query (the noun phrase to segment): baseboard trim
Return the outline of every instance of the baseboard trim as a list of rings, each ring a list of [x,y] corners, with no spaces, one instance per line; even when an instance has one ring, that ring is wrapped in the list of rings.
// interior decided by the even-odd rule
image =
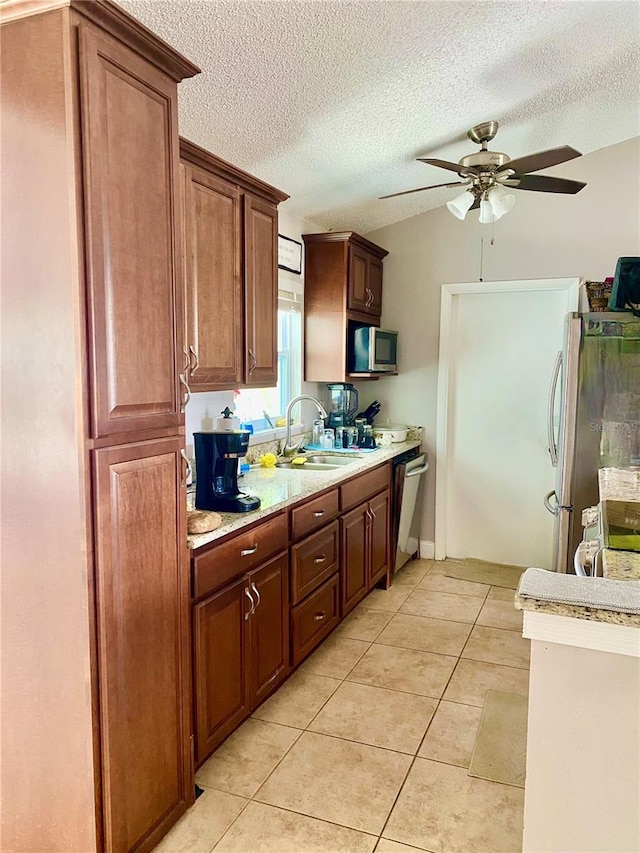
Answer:
[[[435,544],[433,541],[425,540],[420,540],[419,545],[419,555],[421,559],[434,559],[435,551]]]

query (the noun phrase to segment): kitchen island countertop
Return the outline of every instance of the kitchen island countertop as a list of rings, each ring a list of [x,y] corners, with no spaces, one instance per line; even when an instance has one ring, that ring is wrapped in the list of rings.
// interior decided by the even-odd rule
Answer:
[[[515,602],[517,608],[526,611],[543,612],[590,621],[640,627],[640,553],[610,549],[603,549],[601,553],[603,578],[583,578],[549,572],[530,576],[527,581],[524,574],[517,592]],[[599,471],[599,484],[600,500],[640,500],[638,490],[639,474],[625,469],[604,468]],[[540,593],[539,598],[521,592],[534,577]],[[566,601],[567,597],[574,599],[583,599],[580,604]],[[619,583],[624,583],[624,588],[616,588]]]
[[[421,440],[407,440],[358,455],[356,450],[354,463],[338,468],[324,471],[298,470],[294,467],[275,468],[253,467],[238,481],[241,492],[260,497],[261,503],[259,509],[246,513],[220,513],[223,522],[216,530],[206,533],[188,535],[189,548],[193,550],[201,548],[231,533],[236,532],[283,509],[310,498],[315,494],[344,482],[409,450],[421,447]]]

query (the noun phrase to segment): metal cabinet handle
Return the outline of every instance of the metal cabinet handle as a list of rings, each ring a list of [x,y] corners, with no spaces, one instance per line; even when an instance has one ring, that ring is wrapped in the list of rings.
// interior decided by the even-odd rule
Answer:
[[[327,558],[326,555],[322,555],[313,559],[315,564],[320,564],[326,561]]]
[[[376,515],[375,511],[371,508],[370,507],[369,511],[371,514],[371,518],[372,522],[376,519]]]
[[[249,375],[251,375],[256,367],[257,365],[257,360],[251,348],[247,349],[249,355],[252,360],[252,364],[249,369]]]
[[[241,556],[248,556],[254,554],[258,549],[258,544],[255,544],[253,547],[246,549],[241,550],[240,555]]]
[[[558,499],[554,489],[544,496],[543,501],[544,505],[548,512],[557,517],[559,513]],[[551,502],[551,497],[554,497],[556,501],[555,507]]]
[[[194,345],[189,345],[189,352],[190,370],[192,375],[199,366],[199,361],[197,353],[193,346]]]
[[[185,389],[184,394],[184,398],[180,408],[181,413],[184,413],[191,396],[191,391],[185,374],[179,374],[179,380]]]
[[[427,471],[429,467],[429,465],[427,462],[425,465],[418,468],[412,469],[405,473],[405,478],[407,478],[421,475]]]
[[[244,614],[244,620],[247,621],[251,615],[255,612],[255,603],[251,594],[247,586],[244,591],[250,602],[251,607],[250,611]]]
[[[372,299],[372,293],[368,287],[366,287],[365,290],[367,296],[366,303],[366,307],[370,307]]]
[[[255,582],[252,582],[250,586],[251,586],[251,590],[255,593],[256,597],[256,608],[260,605],[261,599],[261,597],[257,587],[256,588]]]
[[[321,621],[325,618],[326,614],[326,612],[324,611],[320,611],[314,615],[314,621]]]
[[[180,449],[180,454],[184,463],[183,470],[183,474],[181,484],[182,487],[186,486],[188,480],[192,474],[192,470],[191,465],[184,449]]]
[[[558,463],[558,445],[555,438],[554,421],[554,414],[556,394],[558,385],[558,381],[562,365],[562,351],[559,351],[555,363],[551,383],[548,402],[548,421],[547,425],[548,433],[548,449],[553,467],[557,467]]]
[[[186,347],[184,347],[183,350],[183,354],[185,358],[185,366],[184,364],[185,376],[189,370],[190,366],[190,357],[188,352],[187,351]]]
[[[371,511],[368,507],[365,511],[365,513],[370,523],[373,519],[372,516]]]
[[[318,510],[320,511],[316,511],[312,514],[317,518],[320,517],[324,515],[325,510]]]

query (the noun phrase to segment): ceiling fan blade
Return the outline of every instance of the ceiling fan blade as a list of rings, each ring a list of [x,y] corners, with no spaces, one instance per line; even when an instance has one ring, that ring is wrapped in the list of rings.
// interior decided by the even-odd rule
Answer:
[[[504,184],[514,189],[540,192],[573,194],[578,193],[587,183],[548,176],[528,175],[515,175],[507,181]]]
[[[498,173],[508,169],[510,169],[519,174],[533,172],[566,162],[582,155],[579,151],[569,146],[561,146],[521,157],[511,161],[503,165],[496,170]]]
[[[458,164],[438,159],[428,158],[416,158],[421,162],[449,170],[463,175],[470,174],[474,175],[478,174],[476,169],[469,167],[464,167]]]
[[[442,187],[450,187],[466,185],[472,182],[468,181],[463,182],[459,181],[457,182],[440,184],[423,187],[391,194],[379,197],[379,200],[401,196],[430,189]]]

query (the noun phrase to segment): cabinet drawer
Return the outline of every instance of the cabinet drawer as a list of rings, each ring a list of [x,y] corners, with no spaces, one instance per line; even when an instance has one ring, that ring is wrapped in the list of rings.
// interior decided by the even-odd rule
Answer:
[[[346,483],[340,487],[340,507],[342,511],[348,510],[364,501],[378,492],[388,487],[389,483],[389,464],[387,463],[352,480]]]
[[[291,609],[292,649],[292,662],[294,666],[310,653],[339,622],[339,582],[337,572],[303,602]]]
[[[322,527],[338,515],[338,489],[335,489],[307,502],[291,511],[292,540],[297,540]]]
[[[193,566],[194,578],[194,598],[198,598],[218,588],[235,577],[252,569],[288,546],[287,514],[281,514],[245,533],[241,533],[224,543],[211,549],[204,554],[194,558]]]
[[[292,547],[291,552],[292,580],[292,603],[297,604],[323,581],[335,572],[338,567],[338,521],[336,520],[325,528]]]

